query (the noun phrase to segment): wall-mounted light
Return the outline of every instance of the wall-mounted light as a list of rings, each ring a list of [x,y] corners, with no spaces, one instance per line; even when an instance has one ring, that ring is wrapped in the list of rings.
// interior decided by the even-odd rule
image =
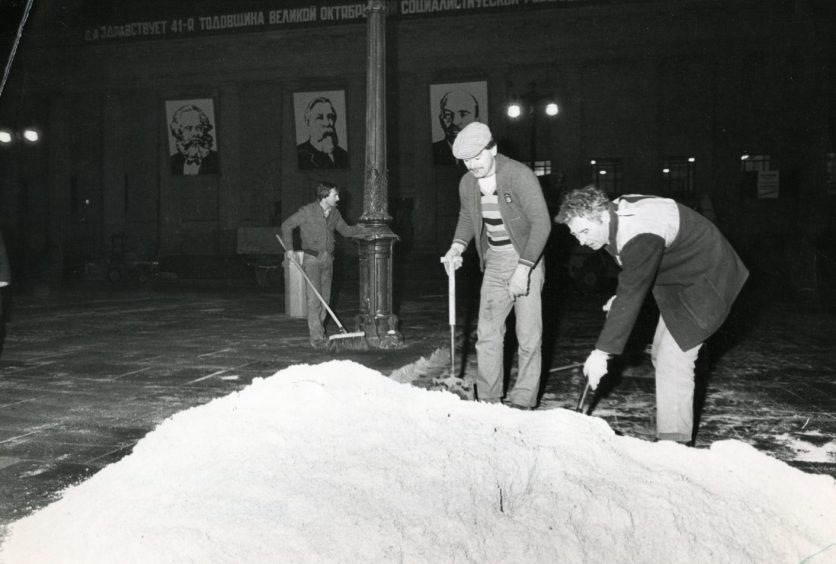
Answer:
[[[520,117],[522,110],[521,106],[517,103],[510,103],[507,107],[506,111],[508,116],[513,119]]]
[[[546,116],[547,115],[552,117],[555,116],[559,113],[559,108],[557,104],[553,102],[546,104],[545,109]]]
[[[28,127],[19,132],[18,132],[8,128],[0,128],[0,144],[9,145],[18,140],[22,140],[28,143],[37,143],[41,138],[39,130],[33,127]]]

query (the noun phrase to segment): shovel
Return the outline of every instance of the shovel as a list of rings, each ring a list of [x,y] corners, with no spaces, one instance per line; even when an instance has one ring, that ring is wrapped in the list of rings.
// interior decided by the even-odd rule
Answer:
[[[456,308],[455,301],[456,297],[455,267],[453,263],[446,261],[442,257],[441,262],[445,264],[445,269],[448,276],[448,321],[450,328],[450,377],[455,377],[455,336],[456,314]]]

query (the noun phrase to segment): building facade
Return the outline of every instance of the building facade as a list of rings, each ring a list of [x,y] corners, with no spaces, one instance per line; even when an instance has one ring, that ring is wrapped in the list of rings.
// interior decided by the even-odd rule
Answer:
[[[464,169],[435,155],[444,135],[442,96],[464,88],[478,104],[478,119],[489,123],[503,152],[538,167],[549,203],[556,203],[562,190],[593,182],[611,192],[670,195],[711,214],[748,261],[777,276],[788,276],[799,290],[815,287],[817,249],[828,236],[836,194],[834,175],[836,92],[834,76],[833,10],[826,1],[683,0],[675,2],[642,1],[405,0],[388,3],[386,50],[389,193],[393,229],[402,239],[397,252],[440,254],[448,246],[458,211],[457,183]],[[352,223],[362,214],[365,134],[366,30],[362,3],[240,1],[232,12],[226,2],[149,3],[112,2],[105,13],[99,3],[80,1],[34,9],[30,15],[0,103],[0,126],[15,131],[32,125],[42,132],[39,143],[12,142],[0,147],[0,224],[18,257],[60,257],[63,270],[108,256],[117,235],[140,255],[217,258],[235,256],[238,228],[275,225],[312,197],[315,184],[326,179],[343,187],[343,213]],[[325,97],[330,103],[329,119],[342,155],[315,166],[303,164],[299,146],[315,135],[305,114],[309,102]],[[187,142],[176,139],[175,113],[194,106],[211,126],[204,139],[204,165],[186,164]],[[518,119],[508,118],[506,106],[516,99],[527,103]],[[548,101],[558,104],[557,116],[540,113]],[[8,27],[4,44],[9,45],[16,30]]]

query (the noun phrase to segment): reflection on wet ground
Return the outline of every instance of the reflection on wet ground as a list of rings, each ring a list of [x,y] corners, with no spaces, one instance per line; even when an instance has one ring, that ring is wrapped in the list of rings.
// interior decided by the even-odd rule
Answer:
[[[152,291],[65,291],[59,296],[15,298],[0,362],[0,527],[49,503],[62,490],[129,454],[135,443],[169,415],[246,387],[255,378],[266,377],[292,364],[326,362],[334,356],[309,347],[305,320],[286,316],[280,291],[257,288],[198,290],[169,289]],[[760,311],[755,322],[713,344],[696,447],[705,447],[718,440],[738,439],[806,471],[836,475],[836,371],[833,367],[836,317],[816,311],[798,311],[795,304],[773,304]],[[399,288],[398,311],[405,346],[400,349],[336,354],[422,387],[450,388],[464,396],[476,367],[473,346],[475,298],[463,283],[457,305],[458,364],[464,359],[464,380],[450,379],[446,282]],[[604,319],[600,308],[608,296],[571,293],[545,301],[544,369],[553,370],[545,380],[539,409],[575,408],[585,383],[578,368],[564,368],[584,360]],[[619,375],[604,383],[598,394],[588,397],[592,416],[604,418],[617,433],[652,441],[654,434],[654,404],[652,370],[640,338],[634,354]],[[344,288],[336,300],[338,314],[348,326],[356,310],[357,288]]]

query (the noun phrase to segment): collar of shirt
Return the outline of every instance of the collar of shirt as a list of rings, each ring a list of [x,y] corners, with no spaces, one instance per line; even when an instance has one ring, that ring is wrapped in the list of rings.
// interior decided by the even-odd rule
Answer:
[[[322,210],[324,217],[328,217],[331,211],[331,207],[329,205],[325,204],[324,205],[324,200],[320,200],[320,207]]]
[[[480,189],[481,193],[486,196],[495,194],[497,188],[496,175],[494,174],[484,178],[477,179]]]

